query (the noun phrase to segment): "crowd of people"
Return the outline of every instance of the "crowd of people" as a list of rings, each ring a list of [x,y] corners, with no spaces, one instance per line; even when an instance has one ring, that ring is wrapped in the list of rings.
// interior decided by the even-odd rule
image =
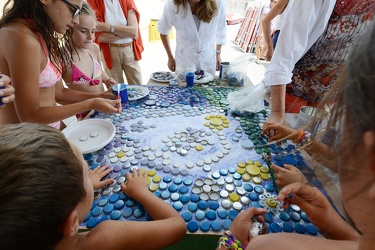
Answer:
[[[92,109],[105,113],[116,113],[119,102],[110,87],[124,81],[123,72],[129,84],[142,84],[139,62],[143,48],[139,27],[140,14],[133,0],[42,0],[8,0],[4,7],[4,13],[0,21],[0,149],[1,158],[0,170],[3,174],[0,183],[0,249],[159,249],[180,241],[186,233],[186,224],[177,211],[149,191],[145,171],[137,170],[126,174],[127,184],[121,183],[122,192],[141,203],[154,220],[146,222],[122,221],[105,221],[89,232],[79,233],[78,228],[91,208],[93,200],[93,190],[112,183],[113,179],[102,180],[112,169],[105,165],[90,171],[79,149],[68,141],[59,130],[64,128],[62,120],[74,116],[82,118]],[[375,1],[272,0],[262,15],[259,33],[259,55],[270,61],[262,84],[270,87],[271,101],[271,113],[263,127],[263,134],[268,135],[270,141],[289,139],[306,149],[308,153],[319,158],[324,165],[339,174],[344,205],[353,225],[343,219],[319,190],[309,185],[302,172],[290,165],[272,167],[281,190],[278,197],[285,207],[295,203],[304,211],[325,237],[281,233],[267,234],[265,229],[259,237],[249,233],[255,220],[266,228],[263,209],[249,208],[238,215],[219,241],[217,249],[274,249],[276,241],[278,249],[372,249],[375,244],[375,219],[371,212],[375,209],[375,76],[373,68],[375,61],[375,24],[372,20],[375,12]],[[174,71],[186,62],[193,63],[197,69],[213,73],[219,70],[222,46],[226,45],[226,4],[224,0],[167,0],[158,25],[162,43],[167,54],[169,70]],[[299,112],[300,107],[307,105],[321,108],[327,104],[330,108],[329,119],[322,133],[338,128],[340,137],[335,145],[328,145],[302,128],[294,130],[283,124],[285,112]],[[168,36],[173,26],[176,30],[176,52],[172,52]],[[276,31],[271,33],[271,21],[278,16]]]

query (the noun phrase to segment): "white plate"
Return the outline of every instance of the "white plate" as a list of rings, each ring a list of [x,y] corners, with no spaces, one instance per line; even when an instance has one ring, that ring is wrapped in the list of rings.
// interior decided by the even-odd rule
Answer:
[[[149,93],[149,89],[146,87],[138,85],[127,85],[127,87],[128,97],[129,101],[137,100],[142,98],[148,95]],[[132,96],[132,93],[136,94],[134,95],[136,96]]]
[[[162,82],[167,83],[171,80],[175,80],[177,79],[177,75],[173,72],[161,71],[156,71],[158,72],[153,72],[150,76],[151,79],[158,82]],[[156,78],[154,74],[158,74],[156,73],[165,74],[169,73],[171,76],[171,78],[169,79],[162,79]]]
[[[104,147],[114,138],[116,129],[114,125],[110,122],[105,120],[99,119],[86,119],[73,124],[65,128],[62,132],[66,138],[80,148],[83,154],[94,152]]]

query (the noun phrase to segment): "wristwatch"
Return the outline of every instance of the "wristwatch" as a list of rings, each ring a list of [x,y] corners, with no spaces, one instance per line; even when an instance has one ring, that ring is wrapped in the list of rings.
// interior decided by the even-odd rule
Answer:
[[[216,54],[221,54],[221,50],[216,50]]]
[[[113,33],[115,32],[115,29],[113,25],[111,25],[110,32]]]

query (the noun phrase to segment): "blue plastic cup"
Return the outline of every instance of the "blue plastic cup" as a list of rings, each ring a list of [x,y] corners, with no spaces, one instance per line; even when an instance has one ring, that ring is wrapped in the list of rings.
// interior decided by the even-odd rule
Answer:
[[[117,96],[118,94],[118,86],[120,86],[120,91],[121,103],[122,103],[128,102],[128,97],[127,88],[126,84],[117,84],[113,86],[112,85],[113,93],[113,94]]]
[[[186,83],[187,87],[192,87],[194,84],[194,79],[195,75],[194,72],[188,72],[185,74],[186,78]]]

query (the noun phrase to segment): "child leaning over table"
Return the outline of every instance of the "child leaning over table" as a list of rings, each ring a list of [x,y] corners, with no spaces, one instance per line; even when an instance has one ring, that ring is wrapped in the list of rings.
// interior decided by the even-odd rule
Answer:
[[[87,2],[83,2],[79,18],[79,23],[75,23],[69,31],[69,42],[72,48],[72,60],[71,65],[66,66],[66,71],[62,77],[69,88],[79,91],[93,93],[101,93],[105,92],[104,83],[108,89],[117,83],[112,77],[111,79],[102,68],[99,46],[93,42],[95,37],[96,17],[94,12]],[[88,112],[83,112],[85,113],[77,114],[77,118],[84,118]]]
[[[252,219],[254,215],[264,222],[262,215],[267,211],[251,208],[247,209],[236,217],[230,229],[224,237],[220,238],[220,246],[216,249],[251,249],[272,250],[276,248],[282,250],[310,250],[320,249],[339,250],[348,249],[373,250],[375,245],[375,131],[375,78],[373,66],[375,62],[375,23],[373,22],[353,47],[346,62],[344,74],[342,80],[335,83],[336,91],[331,92],[335,101],[327,128],[331,128],[333,124],[341,124],[342,136],[336,152],[331,156],[331,160],[336,162],[341,184],[343,201],[347,214],[353,223],[353,227],[346,222],[336,211],[325,196],[317,188],[301,183],[294,183],[286,186],[280,191],[277,199],[283,203],[283,207],[287,207],[291,204],[296,204],[306,213],[310,221],[316,226],[325,237],[317,237],[305,234],[289,233],[276,233],[250,237],[249,232],[253,225]],[[331,103],[331,95],[323,103]]]
[[[121,184],[122,189],[126,195],[140,202],[154,220],[142,222],[136,221],[118,221],[110,220],[102,222],[89,232],[78,233],[79,226],[90,211],[93,201],[93,186],[89,177],[88,166],[79,149],[68,142],[61,132],[47,125],[26,123],[14,125],[7,125],[0,127],[0,170],[2,174],[0,185],[0,249],[91,249],[159,249],[177,242],[183,238],[186,232],[186,224],[179,214],[171,207],[148,190],[147,176],[140,171],[126,174],[127,184]]]

